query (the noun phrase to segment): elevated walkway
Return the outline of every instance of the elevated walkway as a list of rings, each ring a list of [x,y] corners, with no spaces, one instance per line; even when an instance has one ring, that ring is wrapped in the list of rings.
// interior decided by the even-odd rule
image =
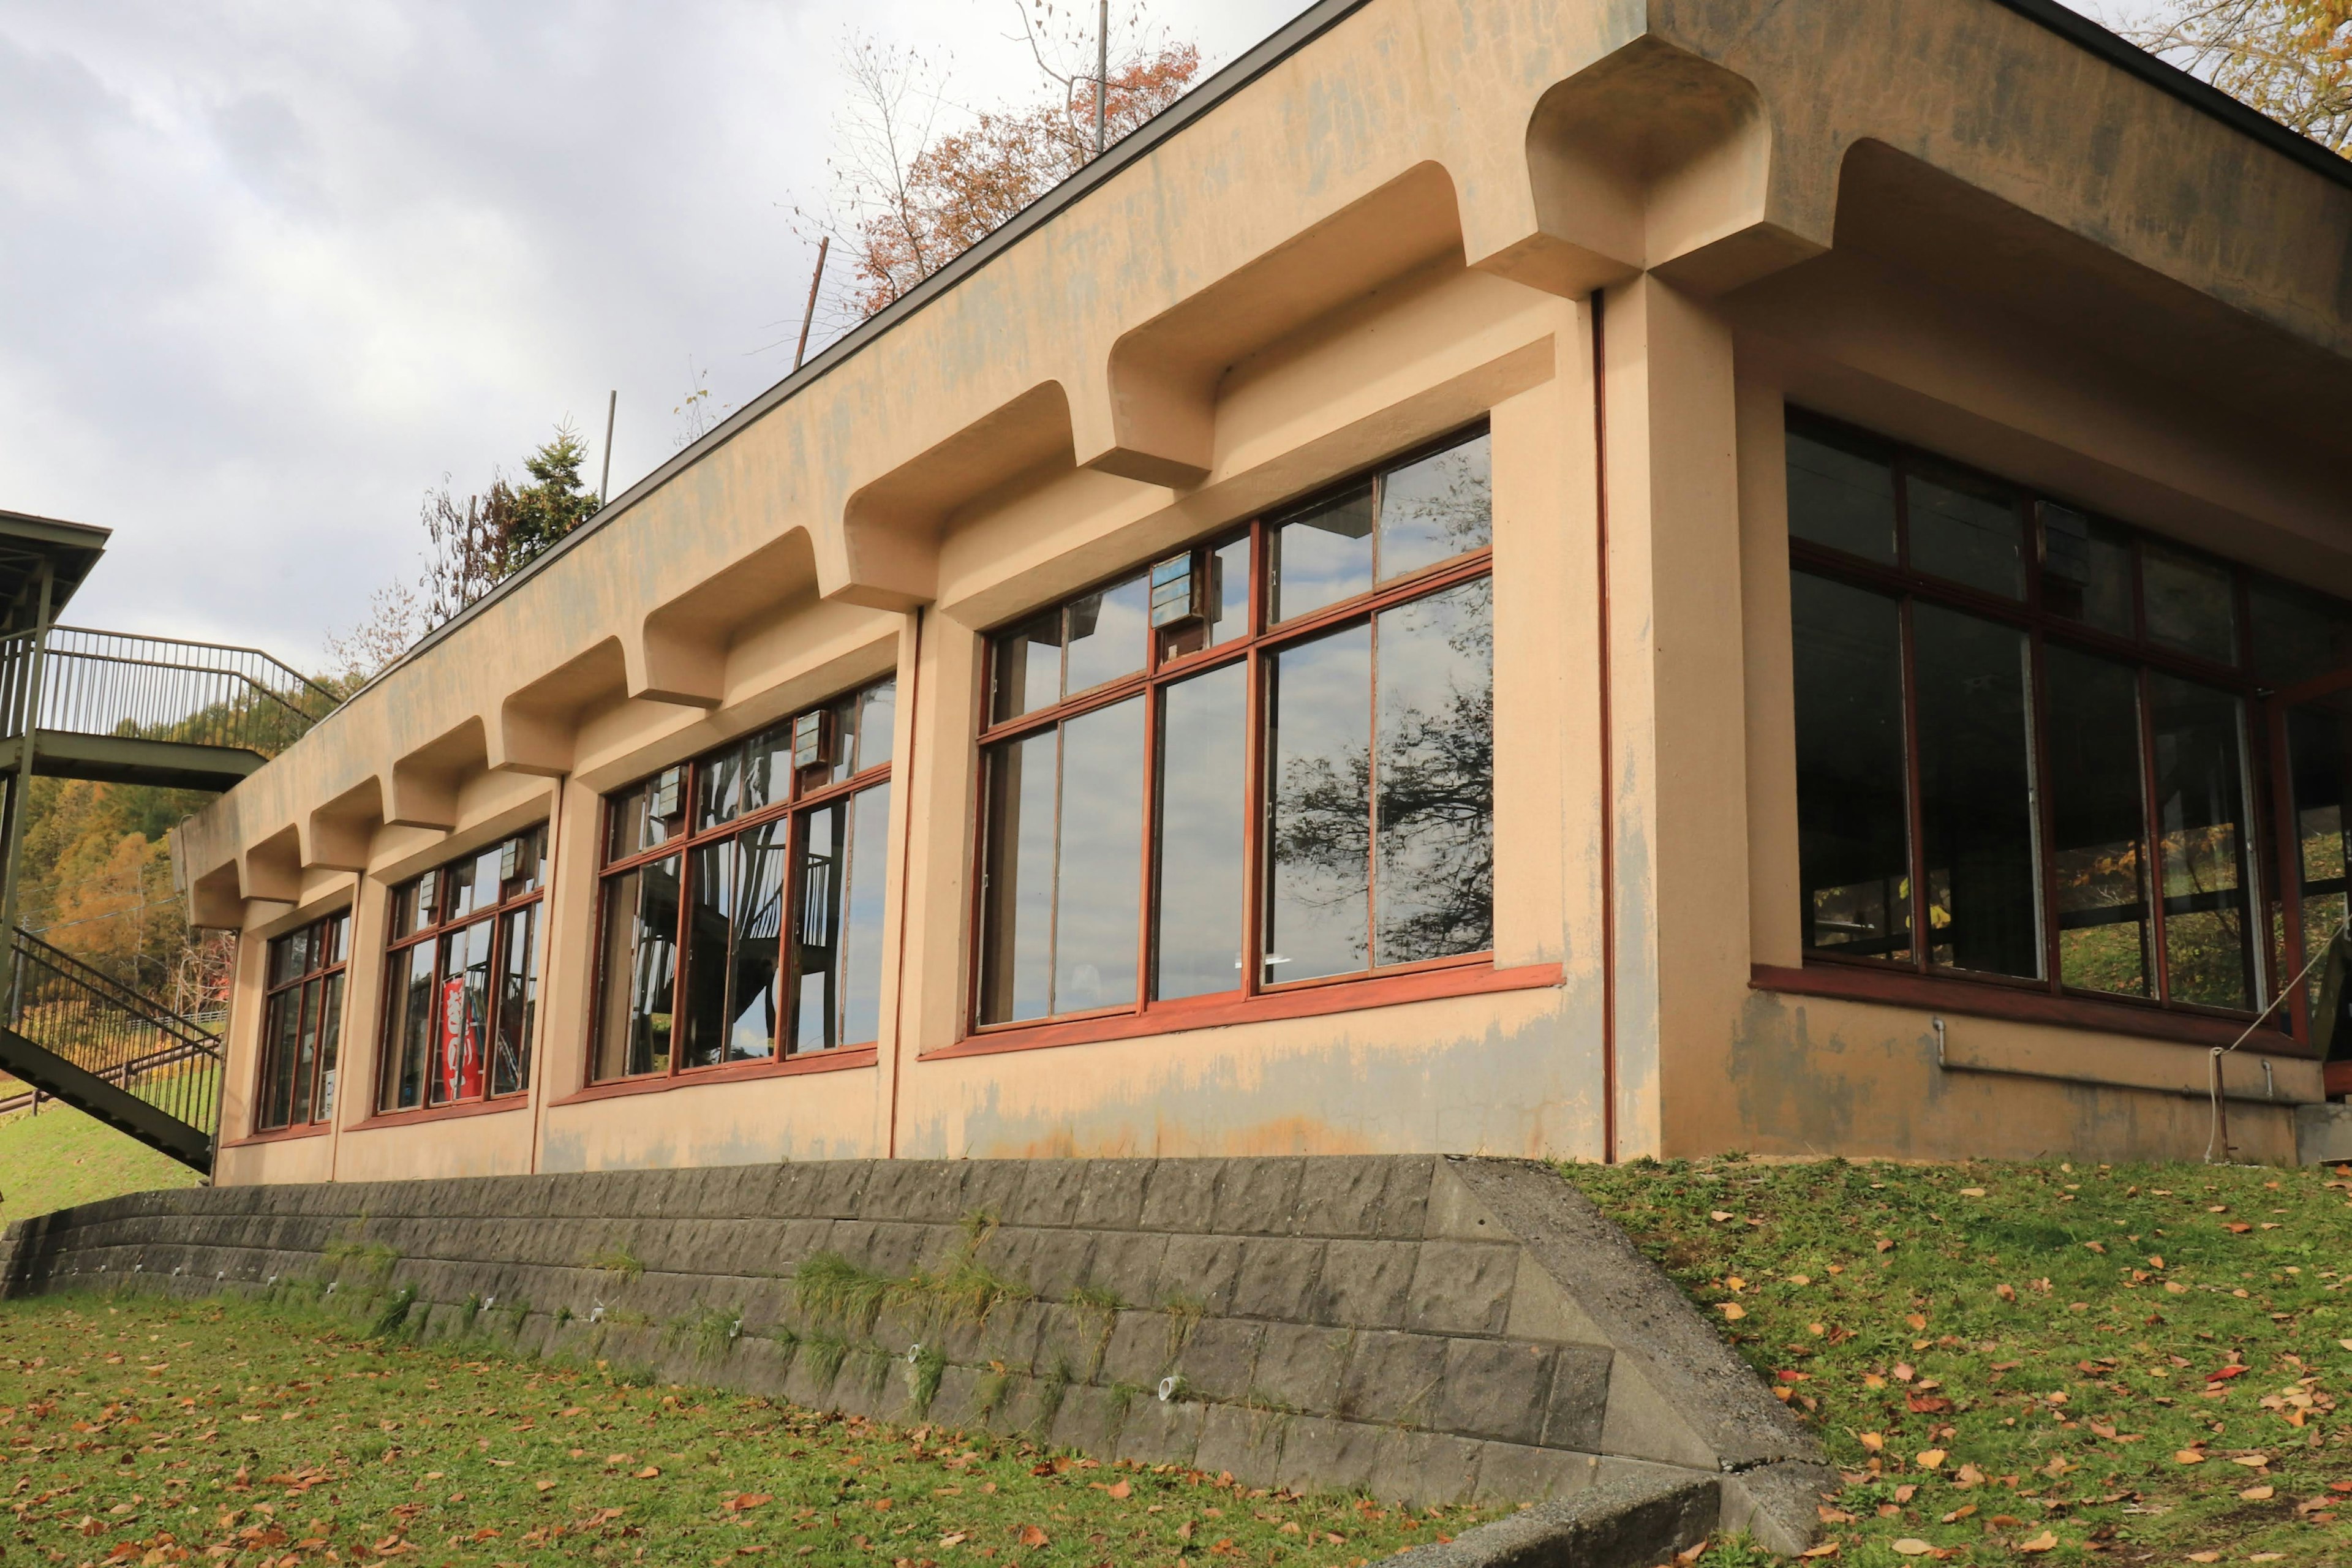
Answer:
[[[27,1088],[0,1100],[0,1113],[57,1099],[205,1173],[210,1173],[220,1116],[223,1052],[219,1034],[17,926],[26,785],[36,776],[206,791],[226,791],[298,738],[338,703],[334,693],[259,649],[58,625],[58,617],[105,549],[109,531],[0,510],[0,927],[11,939],[0,978],[0,1069]]]

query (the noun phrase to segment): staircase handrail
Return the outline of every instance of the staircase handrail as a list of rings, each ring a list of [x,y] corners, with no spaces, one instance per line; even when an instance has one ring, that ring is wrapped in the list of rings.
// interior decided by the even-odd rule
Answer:
[[[128,1014],[199,1053],[218,1059],[221,1043],[218,1036],[19,927],[15,932],[17,953],[39,963],[108,1005]],[[173,1053],[168,1049],[152,1055],[165,1056]]]

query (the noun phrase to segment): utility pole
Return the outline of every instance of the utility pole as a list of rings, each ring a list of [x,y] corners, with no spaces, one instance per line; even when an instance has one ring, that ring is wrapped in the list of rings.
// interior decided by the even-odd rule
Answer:
[[[830,243],[830,235],[821,236],[819,252],[813,276],[793,366],[794,372],[800,368],[803,361]]]
[[[1097,94],[1095,107],[1095,155],[1099,157],[1106,149],[1108,73],[1108,33],[1109,23],[1109,0],[1100,0],[1098,17],[1098,37]]]
[[[604,505],[608,495],[613,437],[617,402],[617,389],[612,389],[608,398],[608,415],[607,430],[604,448],[602,475],[598,495],[600,508]]]

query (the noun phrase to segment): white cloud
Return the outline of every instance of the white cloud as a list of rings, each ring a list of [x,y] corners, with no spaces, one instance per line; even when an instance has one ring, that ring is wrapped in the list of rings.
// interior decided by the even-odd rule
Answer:
[[[569,413],[600,450],[606,389],[621,389],[615,489],[671,454],[691,355],[720,404],[739,404],[782,374],[812,256],[790,230],[789,203],[820,196],[844,12],[802,0],[519,5],[499,1],[89,5],[0,2],[0,505],[113,527],[116,544],[70,612],[81,623],[258,643],[307,663],[329,630],[359,618],[373,586],[415,570],[417,498],[446,470],[465,486],[518,460]],[[886,37],[953,53],[958,100],[989,102],[1034,83],[1009,0],[911,0],[849,17]],[[1188,0],[1158,15],[1222,61],[1281,23],[1297,0]]]

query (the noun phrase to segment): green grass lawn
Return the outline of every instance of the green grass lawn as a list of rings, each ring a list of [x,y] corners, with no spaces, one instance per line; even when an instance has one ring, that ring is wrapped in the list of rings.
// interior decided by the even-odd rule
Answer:
[[[285,1565],[391,1560],[474,1564],[609,1560],[616,1563],[1070,1565],[1354,1564],[1456,1531],[1478,1515],[1466,1509],[1405,1511],[1347,1499],[1248,1490],[1195,1472],[1072,1459],[1019,1442],[818,1415],[767,1401],[706,1390],[633,1386],[609,1370],[469,1354],[450,1343],[362,1338],[355,1324],[299,1306],[82,1296],[0,1304],[0,1488],[16,1517],[0,1528],[6,1561],[114,1563],[220,1561]]]
[[[1823,1512],[1825,1559],[1844,1568],[1901,1563],[2352,1563],[2352,1172],[2198,1167],[1732,1162],[1565,1168],[1566,1173],[1637,1237],[1818,1434],[1847,1484]],[[1747,1554],[1725,1547],[1706,1561],[1730,1564]]]
[[[1837,1568],[1901,1563],[2352,1563],[2352,1414],[2336,1406],[2352,1377],[2352,1174],[2246,1169],[1731,1162],[1566,1171],[1633,1232],[1822,1438],[1846,1485],[1823,1509],[1822,1559]],[[15,1511],[0,1546],[32,1562],[311,1563],[413,1556],[422,1563],[723,1563],[744,1557],[865,1565],[1351,1564],[1459,1531],[1480,1515],[1252,1491],[1181,1470],[1092,1464],[1012,1440],[838,1419],[711,1390],[636,1387],[613,1369],[530,1362],[445,1343],[413,1344],[305,1305],[81,1297],[0,1305],[0,1489]],[[1715,1542],[1699,1568],[1752,1568],[1766,1559],[1745,1542]]]
[[[0,1223],[131,1192],[190,1186],[198,1181],[195,1172],[76,1110],[54,1102],[45,1102],[37,1115],[26,1110],[0,1119]]]

